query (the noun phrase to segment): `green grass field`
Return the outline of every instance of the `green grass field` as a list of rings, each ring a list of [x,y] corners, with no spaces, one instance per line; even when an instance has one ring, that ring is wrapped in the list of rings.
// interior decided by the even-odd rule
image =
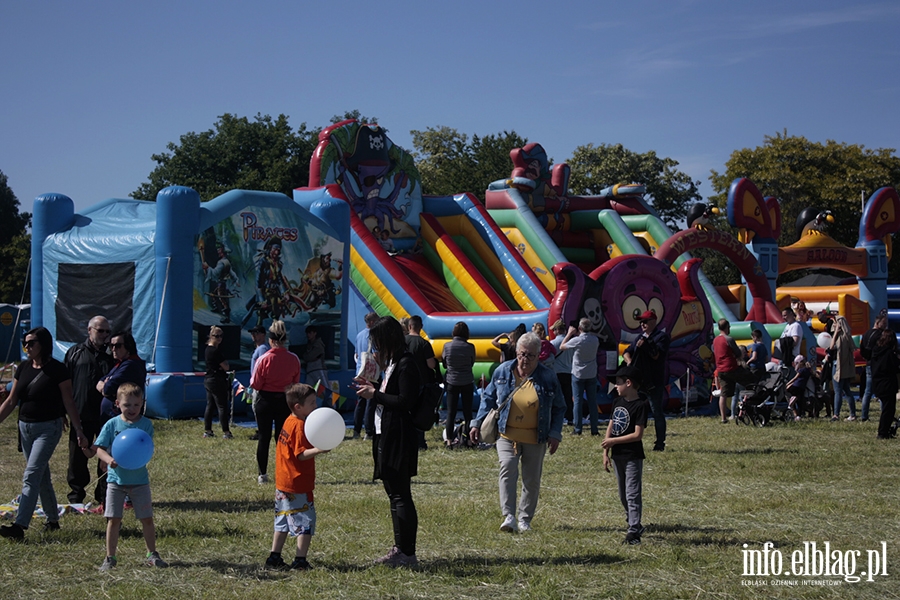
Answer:
[[[150,465],[160,552],[172,567],[163,571],[140,566],[144,551],[139,524],[127,513],[118,554],[119,566],[109,575],[96,571],[104,556],[104,518],[93,515],[66,515],[60,532],[41,534],[42,522],[34,520],[23,544],[0,539],[0,598],[287,598],[770,598],[893,598],[900,595],[900,525],[896,507],[900,440],[875,441],[876,423],[830,423],[826,419],[755,429],[701,417],[669,420],[668,451],[649,454],[644,466],[644,538],[641,546],[623,546],[625,514],[618,500],[614,476],[603,471],[600,438],[565,436],[558,453],[546,459],[540,502],[531,533],[516,535],[500,533],[496,451],[444,451],[436,429],[428,433],[431,449],[421,454],[413,491],[419,513],[418,570],[394,570],[370,565],[392,545],[388,503],[380,483],[372,483],[371,443],[350,439],[317,460],[318,529],[308,558],[316,569],[301,574],[262,571],[271,541],[273,486],[256,484],[255,443],[248,440],[249,430],[236,429],[235,440],[201,439],[202,425],[195,421],[156,421],[156,454]],[[791,555],[809,541],[841,552],[842,559],[861,551],[854,573],[867,570],[867,550],[880,550],[886,541],[887,574],[849,584],[842,576],[744,576],[745,550],[761,550],[769,540],[782,557],[784,570],[791,569]],[[20,493],[23,459],[17,452],[13,419],[0,426],[0,501],[7,502]],[[62,443],[51,464],[57,496],[65,500],[65,449]],[[293,540],[287,541],[285,559],[293,556]],[[652,423],[645,447],[652,446]]]

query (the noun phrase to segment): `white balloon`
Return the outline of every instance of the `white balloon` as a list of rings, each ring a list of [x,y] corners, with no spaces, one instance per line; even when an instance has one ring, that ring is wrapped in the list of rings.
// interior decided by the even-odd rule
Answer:
[[[826,332],[821,332],[817,337],[817,343],[820,348],[825,349],[830,348],[832,341],[832,336]]]
[[[306,437],[313,446],[322,450],[331,450],[340,444],[344,437],[346,428],[343,418],[336,410],[326,407],[322,407],[315,410],[307,417],[304,428]]]

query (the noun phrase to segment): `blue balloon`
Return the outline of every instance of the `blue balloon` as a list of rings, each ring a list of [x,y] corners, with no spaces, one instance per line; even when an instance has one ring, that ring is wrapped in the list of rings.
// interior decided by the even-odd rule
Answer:
[[[113,457],[120,467],[131,470],[143,467],[149,462],[153,455],[154,451],[153,441],[149,434],[139,428],[131,428],[116,436],[111,447]]]

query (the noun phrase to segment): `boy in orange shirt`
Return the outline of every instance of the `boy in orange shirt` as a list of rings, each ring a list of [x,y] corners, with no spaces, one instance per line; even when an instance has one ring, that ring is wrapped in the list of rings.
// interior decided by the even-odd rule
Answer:
[[[313,447],[307,439],[304,430],[304,421],[316,407],[316,392],[311,386],[304,384],[292,384],[285,390],[287,403],[291,412],[283,426],[276,444],[275,511],[274,532],[271,553],[264,564],[266,569],[288,569],[307,570],[311,568],[307,558],[311,537],[315,533],[316,515],[314,506],[313,491],[315,484],[315,456],[326,451]],[[297,537],[296,557],[290,565],[284,562],[281,553],[288,534]]]

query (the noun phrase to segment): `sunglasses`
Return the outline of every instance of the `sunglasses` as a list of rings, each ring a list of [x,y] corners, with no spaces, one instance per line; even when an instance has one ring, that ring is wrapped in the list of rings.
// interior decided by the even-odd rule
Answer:
[[[125,347],[123,342],[119,342],[119,343],[110,344],[110,347],[114,349],[117,349]]]
[[[517,356],[519,359],[523,359],[530,360],[536,358],[537,355],[533,353],[518,353]]]
[[[32,340],[28,340],[23,342],[23,347],[26,348],[30,348],[39,342],[35,339]]]
[[[98,332],[102,334],[108,334],[110,333],[110,329],[96,328],[95,326],[93,329]]]
[[[217,338],[221,338],[222,336],[222,334],[211,334],[210,337]]]

